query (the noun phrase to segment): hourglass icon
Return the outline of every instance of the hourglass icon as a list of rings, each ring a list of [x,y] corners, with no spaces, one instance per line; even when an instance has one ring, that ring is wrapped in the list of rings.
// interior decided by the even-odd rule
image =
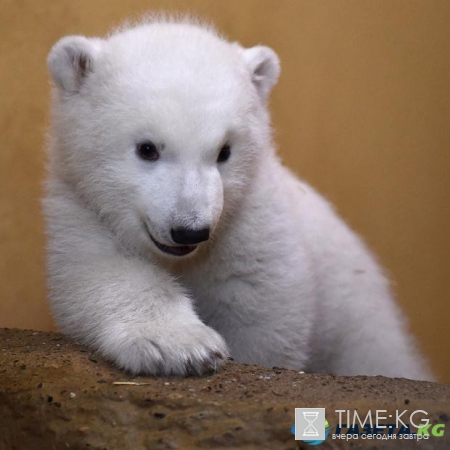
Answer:
[[[294,432],[296,440],[314,441],[325,440],[326,429],[325,408],[295,408],[295,425]]]
[[[317,420],[319,413],[316,411],[304,411],[302,412],[304,419],[308,422],[308,426],[307,426],[302,434],[306,437],[319,437],[319,433],[317,429],[313,426],[313,423]]]

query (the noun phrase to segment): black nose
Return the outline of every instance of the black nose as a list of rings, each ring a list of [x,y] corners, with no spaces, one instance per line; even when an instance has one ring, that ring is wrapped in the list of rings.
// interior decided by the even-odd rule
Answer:
[[[194,245],[209,239],[210,232],[209,228],[200,229],[196,230],[197,229],[183,228],[177,228],[175,229],[171,229],[171,235],[174,242],[181,245]]]

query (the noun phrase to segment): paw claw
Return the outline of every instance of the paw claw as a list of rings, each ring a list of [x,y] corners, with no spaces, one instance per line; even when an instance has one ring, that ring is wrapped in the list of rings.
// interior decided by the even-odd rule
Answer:
[[[212,355],[215,356],[220,359],[224,359],[224,357],[222,353],[218,351],[214,351],[213,350]]]

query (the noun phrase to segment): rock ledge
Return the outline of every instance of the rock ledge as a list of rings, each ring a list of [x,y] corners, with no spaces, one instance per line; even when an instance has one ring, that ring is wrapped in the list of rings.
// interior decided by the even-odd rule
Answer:
[[[450,386],[436,383],[378,377],[347,377],[305,374],[290,370],[229,363],[218,373],[203,377],[177,378],[131,377],[117,370],[86,349],[69,341],[60,334],[26,330],[0,329],[0,449],[119,449],[123,450],[202,449],[236,448],[241,449],[307,449],[309,445],[295,440],[289,429],[294,423],[294,407],[325,407],[330,425],[337,423],[336,409],[356,409],[362,418],[370,410],[383,409],[395,414],[395,410],[426,410],[429,414],[430,422],[447,424],[444,436],[419,441],[401,440],[391,441],[355,440],[350,442],[328,439],[320,446],[320,450],[341,448],[426,449],[450,449]]]

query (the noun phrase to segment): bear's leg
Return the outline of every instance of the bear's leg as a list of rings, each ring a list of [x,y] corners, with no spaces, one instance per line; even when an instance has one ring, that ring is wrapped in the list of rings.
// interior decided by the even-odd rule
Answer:
[[[44,202],[48,221],[49,246],[48,263],[51,303],[57,324],[66,334],[98,351],[121,368],[134,373],[187,375],[192,373],[200,374],[220,366],[228,356],[227,346],[221,336],[211,328],[202,323],[193,309],[191,301],[181,288],[160,266],[133,256],[127,256],[120,251],[110,232],[99,223],[96,216],[73,199],[66,196],[51,196]]]
[[[361,307],[356,312],[349,309],[347,325],[337,333],[335,356],[331,358],[331,372],[347,375],[381,375],[395,377],[403,377],[413,379],[429,380],[433,379],[426,362],[421,356],[421,352],[417,349],[413,337],[407,332],[398,308],[392,302],[383,302],[378,298],[366,299],[373,294],[367,290],[362,296],[372,307],[365,308]]]

